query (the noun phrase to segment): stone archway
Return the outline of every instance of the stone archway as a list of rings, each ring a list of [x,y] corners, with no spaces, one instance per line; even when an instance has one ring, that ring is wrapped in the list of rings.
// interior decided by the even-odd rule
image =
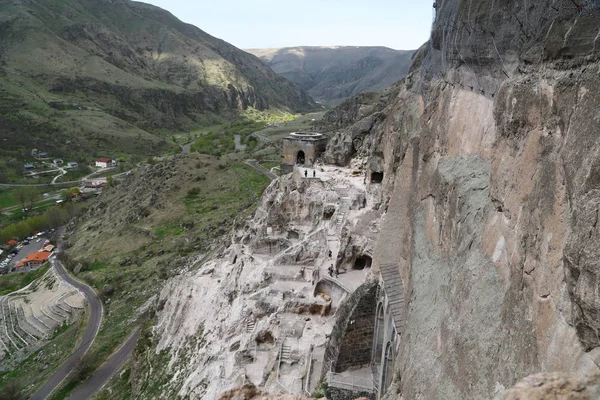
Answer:
[[[375,328],[375,334],[374,353],[372,359],[375,366],[379,369],[382,362],[384,339],[385,321],[385,317],[382,303],[380,303],[378,307],[376,315]]]
[[[381,395],[385,394],[392,382],[394,369],[394,350],[392,344],[392,342],[388,342],[386,347],[385,356],[383,362],[382,370],[381,389]]]
[[[299,165],[304,165],[306,161],[306,157],[304,152],[305,151],[299,150],[296,155],[296,164]]]

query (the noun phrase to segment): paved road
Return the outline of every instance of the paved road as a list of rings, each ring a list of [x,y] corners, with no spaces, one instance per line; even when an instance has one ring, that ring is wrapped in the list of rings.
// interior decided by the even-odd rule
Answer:
[[[254,168],[258,171],[266,175],[270,180],[274,180],[278,178],[278,176],[272,172],[261,166],[260,163],[256,160],[248,160],[245,162]]]
[[[67,400],[85,400],[89,399],[105,385],[112,377],[115,373],[119,371],[134,351],[139,333],[139,329],[136,329],[117,352],[113,353],[107,361],[94,372],[92,376],[81,385],[78,388]]]
[[[88,286],[76,280],[69,275],[60,261],[54,258],[53,263],[53,267],[56,273],[63,279],[81,291],[84,295],[88,303],[90,310],[90,314],[87,326],[83,335],[82,340],[80,345],[41,388],[29,399],[31,400],[45,400],[76,367],[81,359],[86,353],[95,339],[101,324],[103,311],[102,305],[94,290]]]
[[[102,170],[96,171],[79,180],[41,184],[10,184],[0,183],[0,187],[39,187],[68,186],[72,187],[74,185],[79,183],[83,183],[85,180],[90,179],[95,175],[113,168],[107,168]],[[113,178],[119,178],[132,172],[134,169],[127,171],[113,175]]]

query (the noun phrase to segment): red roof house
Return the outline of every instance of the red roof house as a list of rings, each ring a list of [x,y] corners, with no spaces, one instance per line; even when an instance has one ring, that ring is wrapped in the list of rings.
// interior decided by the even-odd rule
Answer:
[[[39,267],[47,261],[51,255],[51,253],[42,251],[43,252],[39,252],[33,253],[29,255],[24,259],[18,262],[16,265],[17,268],[22,267]]]
[[[12,247],[13,246],[17,245],[17,240],[13,239],[10,240],[5,244]]]

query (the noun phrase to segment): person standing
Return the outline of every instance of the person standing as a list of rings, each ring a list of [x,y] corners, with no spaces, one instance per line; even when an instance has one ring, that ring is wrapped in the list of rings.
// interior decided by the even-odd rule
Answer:
[[[331,278],[332,276],[333,278],[334,267],[333,269],[333,265],[332,263],[328,269],[328,272]]]
[[[307,172],[306,168],[304,172],[305,178],[307,178]]]
[[[317,171],[313,170],[313,178],[317,177],[316,176],[316,172]]]

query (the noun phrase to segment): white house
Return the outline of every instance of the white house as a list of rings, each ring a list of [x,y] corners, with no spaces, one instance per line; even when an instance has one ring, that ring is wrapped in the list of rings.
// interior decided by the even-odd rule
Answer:
[[[117,162],[118,161],[106,158],[100,158],[95,161],[95,165],[98,167],[103,168],[107,168],[116,166]]]

